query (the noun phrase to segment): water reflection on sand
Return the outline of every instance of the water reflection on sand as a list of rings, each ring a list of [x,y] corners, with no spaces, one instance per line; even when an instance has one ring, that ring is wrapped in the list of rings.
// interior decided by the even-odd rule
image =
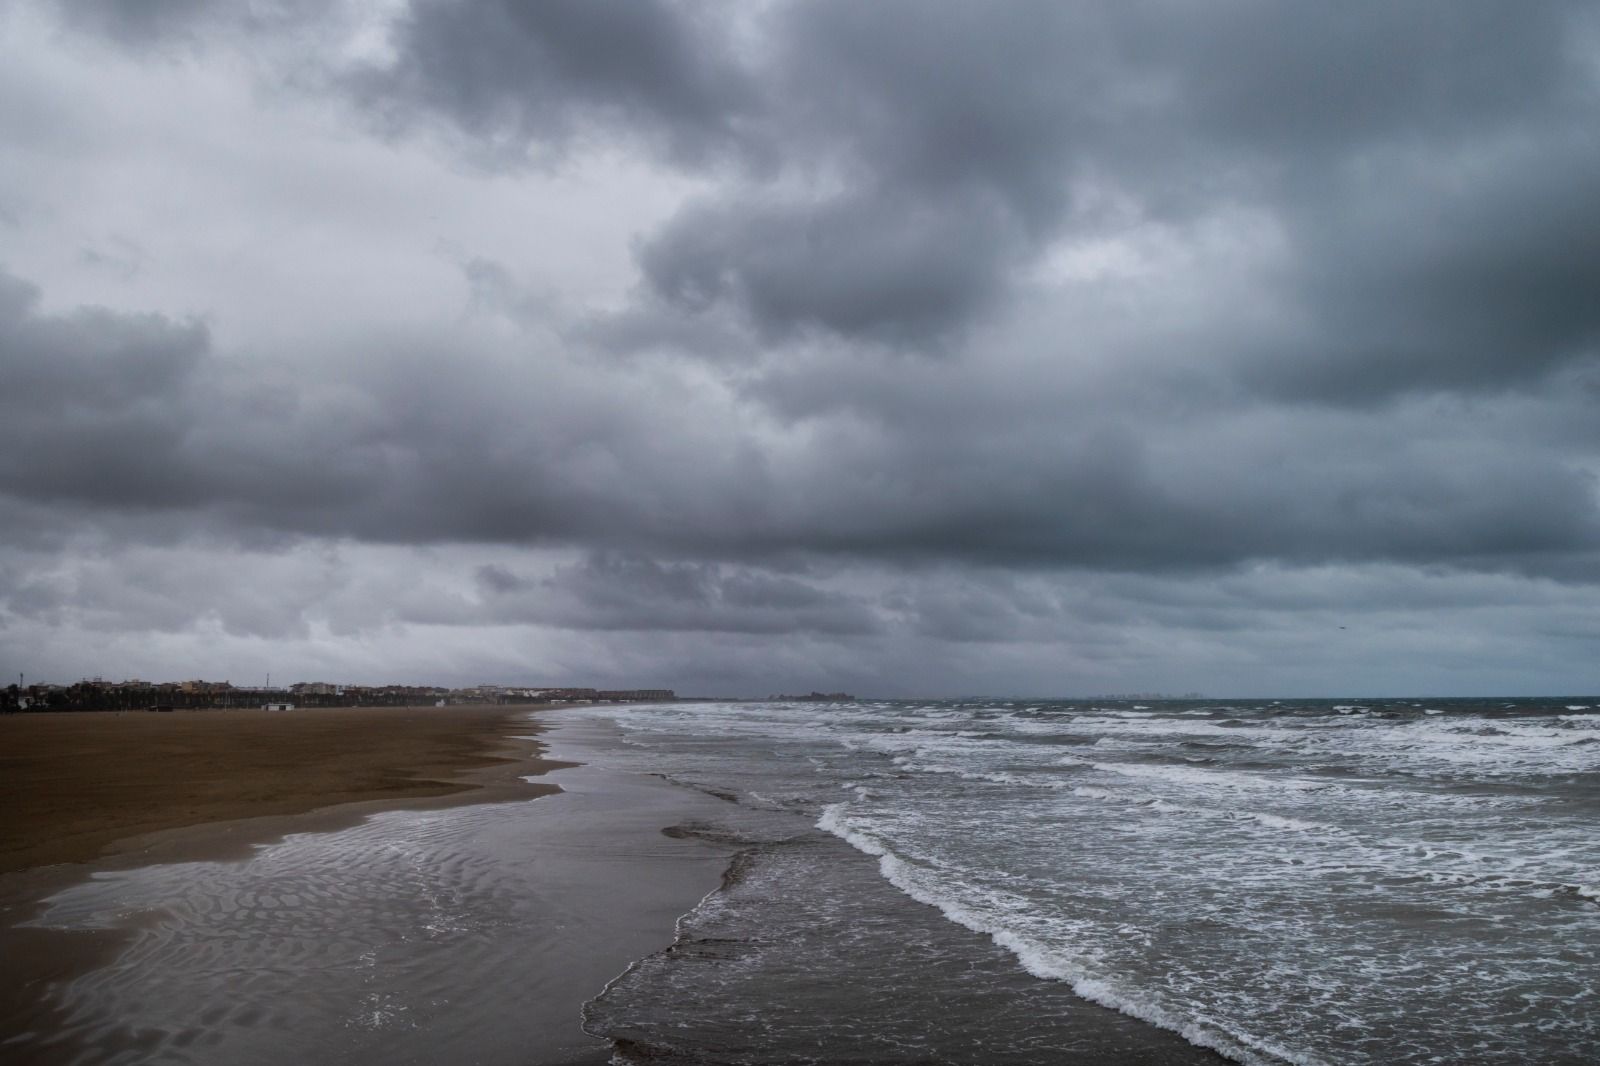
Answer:
[[[606,1061],[608,1050],[578,1029],[581,1004],[634,959],[671,941],[674,920],[717,884],[728,852],[701,841],[668,838],[659,829],[716,802],[652,780],[582,767],[553,775],[568,792],[535,800],[428,812],[389,812],[341,832],[298,835],[260,849],[248,861],[184,863],[105,873],[56,895],[36,924],[66,928],[138,928],[129,948],[114,962],[59,989],[68,1024],[48,1039],[80,1048],[79,1062],[384,1063],[455,1061],[490,1063]]]

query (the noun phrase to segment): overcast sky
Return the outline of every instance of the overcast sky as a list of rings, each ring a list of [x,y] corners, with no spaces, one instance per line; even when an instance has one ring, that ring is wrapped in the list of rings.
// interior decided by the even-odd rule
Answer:
[[[1212,695],[1556,694],[1600,691],[1600,12],[1593,3],[1495,2],[713,3],[445,0],[0,0],[0,670],[61,682],[82,677],[640,685],[731,695],[828,688],[885,696],[1199,690]]]

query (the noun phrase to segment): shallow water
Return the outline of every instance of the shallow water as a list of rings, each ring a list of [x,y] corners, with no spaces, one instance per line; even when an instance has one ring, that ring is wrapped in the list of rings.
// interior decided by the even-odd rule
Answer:
[[[48,1039],[77,1048],[82,1063],[440,1063],[606,1062],[607,1045],[580,1030],[580,1006],[637,957],[670,942],[675,919],[718,882],[728,849],[660,834],[661,828],[716,802],[648,779],[586,767],[555,774],[566,793],[520,802],[425,812],[390,812],[343,831],[293,836],[258,850],[248,861],[174,864],[103,874],[55,896],[36,924],[66,928],[136,928],[137,934],[121,958],[60,990],[69,1023]],[[39,1052],[36,1040],[8,1053]]]

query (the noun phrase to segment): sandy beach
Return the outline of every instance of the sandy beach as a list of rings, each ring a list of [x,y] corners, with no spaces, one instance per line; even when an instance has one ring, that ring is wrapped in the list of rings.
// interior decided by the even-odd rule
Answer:
[[[540,747],[524,738],[538,731],[527,719],[529,706],[462,706],[442,708],[339,708],[290,711],[224,710],[163,713],[58,713],[0,716],[0,956],[7,960],[0,986],[0,1046],[15,1034],[49,1028],[48,988],[113,957],[125,938],[109,933],[20,928],[48,894],[107,870],[164,863],[245,857],[254,847],[295,832],[324,831],[355,824],[374,812],[525,799],[560,790],[555,785],[523,780],[561,765],[539,758]]]
[[[158,713],[61,713],[0,716],[0,875],[60,863],[84,863],[120,852],[165,844],[168,851],[195,858],[203,847],[238,846],[269,839],[282,828],[262,819],[303,815],[336,807],[343,818],[360,817],[359,804],[387,807],[471,797],[471,802],[531,796],[552,786],[523,783],[522,776],[546,771],[533,745],[509,740],[509,734],[536,732],[524,720],[528,707],[469,706],[440,708],[331,708],[272,713],[254,709]],[[229,822],[228,833],[157,842],[145,838],[157,833]]]

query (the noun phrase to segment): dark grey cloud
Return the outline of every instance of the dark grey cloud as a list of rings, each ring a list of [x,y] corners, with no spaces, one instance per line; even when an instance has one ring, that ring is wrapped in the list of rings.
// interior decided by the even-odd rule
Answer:
[[[397,130],[442,123],[490,157],[512,164],[630,137],[653,147],[686,171],[726,178],[637,245],[645,302],[594,335],[633,349],[660,345],[634,328],[661,303],[689,319],[733,311],[755,330],[749,343],[709,347],[746,351],[812,331],[916,351],[945,352],[1015,293],[1021,272],[1054,242],[1119,231],[1141,221],[1196,222],[1227,203],[1245,203],[1283,228],[1289,259],[1269,287],[1300,328],[1265,333],[1253,322],[1221,323],[1217,336],[1196,338],[1195,358],[1236,366],[1246,386],[1304,399],[1362,402],[1413,389],[1501,386],[1593,353],[1595,228],[1585,204],[1600,170],[1594,9],[1581,3],[1350,4],[1309,9],[1243,0],[1204,6],[1158,2],[1091,6],[1022,2],[930,12],[919,3],[780,3],[753,11],[659,0],[626,5],[415,0],[392,27],[393,60],[343,76],[362,104]],[[73,6],[74,16],[138,35],[207,18],[190,2],[107,3]]]
[[[1120,41],[1142,69],[1171,76],[1168,99],[1186,128],[1201,136],[1276,159],[1284,168],[1337,161],[1351,152],[1387,142],[1440,146],[1546,120],[1549,109],[1582,108],[1588,58],[1574,30],[1584,25],[1586,5],[1568,0],[1527,4],[1513,11],[1487,0],[1400,5],[1364,2],[1327,7],[1295,8],[1254,0],[1232,0],[1205,8],[1181,4],[1120,5]]]
[[[1042,32],[1018,12],[949,11],[937,19],[904,4],[854,10],[848,5],[781,6],[755,20],[754,42],[707,30],[710,9],[695,5],[555,6],[534,14],[517,5],[422,3],[401,26],[395,64],[359,78],[362,98],[400,125],[411,115],[438,116],[497,150],[562,148],[577,122],[598,119],[643,132],[679,160],[730,159],[751,184],[736,202],[713,197],[691,207],[640,251],[647,280],[662,298],[697,309],[728,301],[769,334],[811,326],[905,344],[928,342],[983,308],[998,291],[1003,274],[1042,237],[1067,203],[1069,134],[1080,122],[1110,122],[1077,102],[1087,74],[1073,72],[1051,51],[1076,21],[1041,6],[1028,11],[1049,24]],[[771,183],[796,181],[811,188],[795,197],[775,193]],[[1020,94],[1012,75],[1019,67],[1035,75]],[[817,182],[849,185],[848,192],[817,193]]]
[[[727,301],[753,319],[766,340],[781,339],[792,332],[818,329],[901,347],[928,347],[969,319],[998,294],[1000,265],[1015,256],[1018,234],[981,196],[963,203],[945,199],[919,202],[903,195],[867,195],[811,207],[755,202],[703,205],[684,211],[640,251],[640,266],[654,293],[678,308],[697,313]]]
[[[192,550],[183,552],[181,564],[165,552],[86,549],[80,545],[71,566],[0,566],[0,618],[51,627],[74,626],[95,634],[138,632],[148,635],[177,635],[208,627],[235,637],[275,639],[302,637],[308,633],[305,604],[330,593],[325,576],[290,572],[283,566],[240,568],[237,557]],[[22,557],[29,562],[41,562],[41,557]]]
[[[759,179],[737,199],[710,197],[690,207],[640,248],[644,276],[657,295],[691,310],[722,302],[739,309],[766,338],[812,328],[915,350],[933,349],[989,309],[1005,291],[1007,278],[1058,229],[1071,207],[1084,144],[1118,120],[1120,107],[1085,92],[1092,75],[1086,50],[1075,44],[1066,58],[1055,47],[1080,31],[1092,32],[1094,19],[1047,6],[992,12],[953,8],[932,19],[911,6],[816,4],[784,8],[768,28],[773,59],[763,71],[773,102],[752,133],[784,159],[782,174],[802,191],[785,195]]]
[[[490,146],[503,161],[522,161],[531,147],[540,156],[574,139],[593,140],[597,127],[640,136],[679,158],[695,162],[737,145],[742,118],[756,107],[756,88],[734,56],[726,30],[731,11],[712,5],[680,5],[658,1],[624,4],[595,4],[569,0],[529,5],[506,0],[466,3],[449,0],[418,0],[404,15],[393,32],[397,59],[385,69],[363,71],[350,81],[360,98],[398,128],[409,126],[418,112],[440,117]]]
[[[605,551],[587,554],[580,562],[558,568],[552,576],[536,579],[522,577],[491,563],[477,571],[478,584],[488,599],[492,618],[525,620],[586,630],[679,631],[780,634],[789,633],[860,635],[878,632],[882,624],[868,603],[853,595],[827,589],[790,575],[742,567],[730,567],[711,563],[665,562],[633,554]]]
[[[731,157],[766,160],[730,188],[707,194],[639,246],[640,269],[652,295],[691,314],[731,306],[767,341],[807,329],[936,352],[1013,290],[1019,271],[1050,242],[1146,219],[1191,220],[1231,200],[1247,202],[1282,225],[1291,240],[1286,302],[1308,320],[1304,332],[1216,339],[1243,360],[1240,375],[1270,391],[1353,400],[1404,389],[1525,378],[1592,346],[1592,225],[1582,199],[1596,178],[1594,12],[1579,3],[1352,5],[1312,9],[1251,2],[1086,6],[1016,3],[981,8],[821,3],[775,5],[750,19],[756,45],[706,31],[706,8],[656,4],[572,15],[561,5],[535,17],[499,4],[419,4],[402,27],[399,60],[373,83],[372,96],[400,115],[422,110],[490,141],[559,146],[594,108],[616,112],[666,145],[721,145]]]
[[[385,437],[405,430],[386,416],[377,425],[350,406],[336,384],[279,379],[271,368],[261,372],[216,358],[203,323],[84,307],[64,314],[40,314],[34,287],[0,274],[0,493],[26,506],[54,505],[75,521],[91,523],[98,517],[128,519],[125,530],[170,537],[174,528],[222,527],[252,538],[254,529],[338,532],[349,508],[374,507],[386,487]],[[162,515],[171,520],[147,525],[147,518]]]
[[[182,51],[197,53],[218,35],[251,35],[292,33],[301,25],[325,18],[334,6],[317,0],[39,0],[42,5],[56,9],[64,25],[142,53],[166,57]]]
[[[1286,299],[1305,309],[1304,333],[1261,359],[1251,370],[1266,387],[1302,397],[1357,400],[1428,389],[1487,389],[1527,384],[1562,366],[1600,356],[1600,310],[1591,296],[1600,280],[1600,219],[1587,207],[1600,180],[1600,137],[1567,135],[1545,144],[1485,148],[1488,158],[1428,159],[1420,175],[1418,161],[1384,160],[1404,180],[1398,187],[1369,187],[1345,193],[1336,210],[1309,208],[1299,217],[1295,236],[1308,250],[1289,279]]]
[[[206,528],[247,531],[257,529],[404,542],[459,539],[522,541],[576,537],[651,500],[620,471],[608,482],[591,475],[612,465],[613,449],[647,450],[600,396],[575,407],[566,396],[538,395],[541,375],[524,371],[516,392],[488,366],[463,374],[450,353],[422,348],[381,361],[298,372],[217,357],[203,325],[89,307],[57,315],[40,312],[32,286],[3,276],[0,292],[0,493],[23,505],[58,504],[83,520],[162,511]],[[529,413],[560,415],[528,428]]]
[[[685,423],[705,420],[690,392],[675,407],[618,373],[597,386],[582,366],[459,359],[442,336],[386,358],[286,375],[217,358],[201,325],[92,309],[40,315],[26,286],[11,280],[0,316],[0,382],[6,386],[0,490],[27,505],[59,504],[91,518],[159,512],[212,529],[358,538],[371,542],[599,545],[684,559],[768,560],[809,555],[887,559],[943,559],[1134,570],[1226,566],[1250,559],[1456,561],[1478,566],[1589,551],[1600,542],[1600,511],[1592,472],[1532,438],[1480,437],[1474,426],[1423,404],[1404,419],[1354,413],[1288,421],[1270,409],[1133,429],[1123,413],[1081,415],[1063,425],[1049,409],[991,408],[957,378],[915,397],[883,389],[868,406],[839,418],[824,415],[804,448],[769,455],[757,424],[712,421],[698,437]],[[722,610],[764,592],[694,564],[665,570],[602,555],[582,575],[638,589],[659,587],[674,603],[712,597]]]
[[[229,7],[228,3],[209,3],[205,0],[72,0],[60,5],[61,12],[75,25],[133,45],[144,46],[187,33],[198,22],[209,16],[214,9]]]
[[[5,447],[0,448],[0,489],[36,499],[81,499],[108,506],[160,506],[203,502],[204,488],[189,477],[177,454],[187,430],[188,413],[180,403],[188,381],[209,345],[206,329],[197,323],[177,323],[156,315],[124,315],[90,308],[59,317],[37,314],[37,289],[13,277],[0,273],[0,416]]]

